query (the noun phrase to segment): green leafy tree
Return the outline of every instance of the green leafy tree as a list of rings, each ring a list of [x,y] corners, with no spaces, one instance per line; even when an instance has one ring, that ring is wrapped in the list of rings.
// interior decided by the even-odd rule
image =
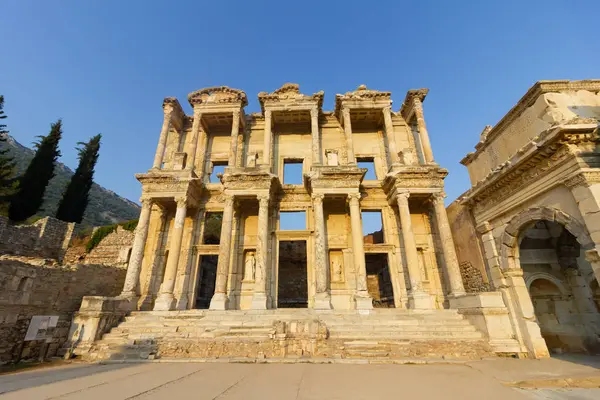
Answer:
[[[15,163],[13,158],[9,154],[9,148],[0,149],[0,214],[6,214],[8,207],[10,196],[15,192]],[[0,123],[0,142],[7,142],[8,131],[5,124]],[[0,122],[7,117],[4,113],[3,109],[4,105],[4,96],[0,95]]]
[[[90,139],[87,143],[79,142],[78,152],[79,164],[66,189],[59,204],[56,216],[58,219],[69,222],[81,223],[88,201],[89,192],[92,186],[93,182],[94,169],[98,159],[100,146],[101,135],[99,134]]]
[[[51,125],[50,133],[46,136],[39,136],[39,142],[35,143],[36,153],[23,175],[18,178],[19,185],[16,194],[12,196],[9,211],[9,218],[15,222],[23,221],[32,216],[37,212],[42,204],[46,188],[50,180],[54,176],[55,164],[60,154],[58,145],[62,135],[62,122],[60,119]]]

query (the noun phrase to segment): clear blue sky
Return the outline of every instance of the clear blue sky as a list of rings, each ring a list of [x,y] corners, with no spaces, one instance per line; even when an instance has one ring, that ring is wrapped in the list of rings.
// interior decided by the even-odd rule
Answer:
[[[63,117],[62,161],[74,169],[77,163],[74,145],[101,131],[103,138],[101,154],[96,171],[96,182],[136,202],[142,193],[133,173],[144,172],[151,166],[162,121],[162,98],[175,95],[190,114],[187,93],[211,85],[226,85],[245,90],[250,102],[246,112],[258,111],[257,92],[272,91],[286,82],[298,82],[305,93],[325,90],[325,109],[333,109],[334,94],[352,90],[362,83],[371,88],[392,91],[396,111],[409,88],[429,87],[431,92],[423,105],[436,160],[451,172],[446,181],[449,203],[469,187],[467,171],[458,161],[474,147],[485,124],[495,124],[536,80],[600,78],[600,32],[597,20],[600,13],[600,1],[504,1],[498,2],[454,1],[317,1],[236,1],[60,1],[7,0],[0,3],[1,42],[0,47],[0,93],[5,95],[8,128],[18,141],[29,146],[36,135],[47,134],[51,122]]]

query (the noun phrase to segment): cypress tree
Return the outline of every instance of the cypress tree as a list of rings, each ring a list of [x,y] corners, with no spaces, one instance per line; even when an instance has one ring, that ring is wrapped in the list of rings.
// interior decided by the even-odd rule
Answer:
[[[7,211],[9,198],[14,193],[15,179],[14,177],[15,173],[15,163],[12,157],[8,155],[9,151],[9,148],[0,149],[0,214],[5,215]],[[5,124],[0,123],[0,146],[7,141],[8,131]],[[7,117],[4,113],[3,109],[4,105],[4,96],[0,95],[0,122]]]
[[[88,203],[88,195],[93,183],[94,169],[99,156],[100,143],[101,135],[99,134],[90,139],[87,143],[79,142],[77,150],[79,155],[79,164],[67,187],[59,204],[56,216],[58,219],[69,222],[81,223],[82,218]]]
[[[9,218],[13,221],[23,221],[32,216],[37,212],[42,204],[46,188],[50,180],[54,175],[55,162],[60,155],[58,145],[62,135],[62,122],[60,119],[55,123],[51,124],[51,128],[50,133],[46,136],[39,136],[40,140],[35,145],[37,151],[24,174],[18,178],[19,185],[16,193],[11,199],[9,210]]]

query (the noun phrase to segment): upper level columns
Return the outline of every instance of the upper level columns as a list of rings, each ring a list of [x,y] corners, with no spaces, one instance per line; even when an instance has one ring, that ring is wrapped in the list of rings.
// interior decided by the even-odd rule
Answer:
[[[324,194],[318,193],[312,194],[315,229],[315,265],[316,291],[313,308],[318,309],[331,309],[331,301],[329,291],[327,253],[325,233],[325,223],[323,205]]]
[[[413,102],[413,108],[417,124],[419,136],[423,150],[423,155],[426,163],[433,163],[435,162],[425,122],[424,117],[423,109],[421,100],[418,98],[414,98]]]
[[[445,194],[441,193],[433,193],[432,198],[437,225],[437,229],[440,236],[441,245],[446,268],[446,272],[450,289],[450,295],[456,297],[464,295],[465,291],[456,254],[451,231],[444,203]]]
[[[153,310],[170,310],[174,309],[175,303],[175,299],[173,293],[176,279],[182,240],[187,208],[187,197],[179,197],[175,199],[177,205],[175,218],[170,240],[169,255],[163,279],[155,305]]]
[[[267,289],[267,272],[269,248],[269,231],[268,227],[269,217],[269,198],[268,194],[258,195],[259,204],[258,221],[258,228],[256,252],[256,267],[254,291],[252,301],[252,309],[267,309],[267,297],[266,293]]]
[[[228,162],[228,166],[233,167],[236,165],[238,139],[240,119],[240,109],[235,109],[232,114],[233,114],[232,126],[231,133],[231,145],[230,149]]]
[[[411,288],[409,294],[409,301],[411,308],[422,309],[431,309],[433,306],[430,295],[423,291],[422,278],[419,266],[418,254],[413,231],[408,199],[410,195],[409,192],[400,192],[396,194],[399,211],[401,230],[406,258],[407,266]]]
[[[125,280],[124,287],[120,296],[132,299],[132,301],[136,301],[138,296],[137,290],[144,252],[147,238],[152,205],[152,201],[149,199],[141,199],[142,207],[137,227],[136,227],[134,240]]]
[[[353,193],[348,195],[351,221],[351,229],[353,248],[353,257],[356,274],[357,285],[355,299],[357,309],[372,309],[372,300],[368,293],[366,268],[364,248],[360,207],[359,203],[361,195],[360,193]]]
[[[399,159],[398,158],[398,154],[393,127],[391,111],[391,106],[387,106],[382,109],[384,119],[385,131],[388,142],[388,146],[390,155],[391,164],[398,163]]]
[[[264,139],[263,160],[263,164],[269,166],[269,171],[271,171],[272,165],[271,166],[272,142],[272,110],[265,110],[264,113],[265,117],[264,126]]]
[[[343,107],[342,110],[343,119],[345,136],[346,141],[347,157],[347,164],[356,164],[356,159],[354,153],[354,148],[353,143],[351,122],[350,111],[347,107]]]
[[[152,169],[160,169],[162,165],[169,131],[172,123],[172,119],[174,111],[173,107],[167,105],[164,109],[164,118],[163,123],[155,156]]]
[[[217,273],[215,285],[215,291],[210,304],[210,309],[221,310],[227,309],[228,298],[226,292],[230,261],[233,214],[234,197],[230,195],[226,195],[225,204],[222,221],[219,252],[217,268]]]
[[[194,107],[194,114],[191,135],[191,139],[188,158],[187,162],[186,169],[192,171],[195,169],[195,165],[197,148],[199,132],[201,128],[202,123],[201,122],[202,115],[200,109]],[[201,163],[205,162],[203,161],[204,152],[202,152],[202,156]]]
[[[318,106],[315,106],[310,109],[311,121],[312,150],[312,164],[322,164],[322,160],[320,144],[319,131],[319,110]]]

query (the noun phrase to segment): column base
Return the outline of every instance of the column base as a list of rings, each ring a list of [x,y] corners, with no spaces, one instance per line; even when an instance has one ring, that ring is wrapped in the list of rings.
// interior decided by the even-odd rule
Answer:
[[[153,296],[149,294],[148,294],[141,297],[139,303],[138,302],[140,311],[151,311],[153,308]]]
[[[154,311],[167,311],[174,310],[176,301],[172,293],[161,293],[157,298],[155,302],[154,309]]]
[[[315,296],[314,301],[313,308],[317,310],[328,310],[332,309],[330,294],[328,293],[317,293]]]
[[[432,299],[431,295],[424,292],[415,292],[408,295],[409,300],[409,308],[414,309],[432,309],[434,308]]]
[[[357,293],[354,297],[355,302],[357,311],[358,310],[369,310],[373,309],[373,304],[372,299],[369,295],[368,293]]]
[[[251,309],[256,310],[266,310],[267,308],[267,304],[268,300],[266,294],[264,293],[254,293],[252,299],[251,305]]]
[[[186,293],[182,293],[178,299],[176,299],[176,303],[175,308],[177,310],[186,310],[188,307],[188,297]]]
[[[209,309],[212,310],[226,310],[228,305],[228,299],[226,294],[224,293],[215,293],[212,298],[210,304]]]
[[[120,308],[125,310],[128,311],[132,311],[137,310],[138,303],[139,297],[136,293],[132,292],[122,292],[117,298],[122,301],[120,304]]]

